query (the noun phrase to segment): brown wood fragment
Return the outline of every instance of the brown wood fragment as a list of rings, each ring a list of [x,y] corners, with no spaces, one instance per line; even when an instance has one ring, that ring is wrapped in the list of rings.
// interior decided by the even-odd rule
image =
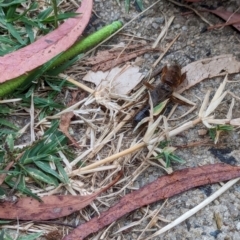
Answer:
[[[104,212],[99,216],[95,217],[88,222],[79,226],[79,227],[72,231],[69,235],[65,236],[64,240],[74,240],[76,239],[81,240],[93,233],[94,233],[125,215],[126,214],[145,205],[150,204],[162,199],[168,198],[180,193],[188,190],[192,188],[208,184],[216,183],[222,181],[226,181],[235,178],[240,177],[240,167],[233,166],[219,163],[220,164],[216,164],[206,165],[201,167],[182,169],[184,170],[177,171],[172,174],[158,178],[158,179],[151,183],[138,190],[131,193],[125,196],[115,205]]]
[[[144,49],[129,53],[125,53],[123,56],[122,54],[119,58],[119,53],[109,53],[111,56],[110,60],[102,62],[100,62],[92,67],[92,71],[106,71],[122,63],[126,62],[143,54],[147,52],[158,51],[160,50],[158,49],[147,48],[145,49]]]
[[[21,198],[16,202],[6,202],[0,203],[0,218],[3,219],[33,220],[39,221],[59,218],[70,214],[76,211],[80,210],[88,205],[100,194],[108,189],[118,181],[123,173],[119,173],[115,180],[107,186],[100,190],[92,194],[85,196],[61,195],[57,195],[45,196],[41,198],[42,202],[40,202],[35,199],[28,197]]]

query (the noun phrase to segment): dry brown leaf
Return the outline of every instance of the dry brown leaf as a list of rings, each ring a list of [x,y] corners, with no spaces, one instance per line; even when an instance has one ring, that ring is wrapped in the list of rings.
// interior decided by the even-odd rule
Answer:
[[[141,55],[147,52],[154,51],[159,51],[159,49],[155,49],[150,48],[146,49],[145,49],[122,55],[113,58],[114,60],[105,61],[105,62],[97,64],[93,67],[92,68],[93,71],[101,70],[102,71],[106,71],[113,68],[114,67],[122,63],[124,63]]]
[[[12,53],[6,55],[0,58],[0,83],[16,78],[42,65],[60,53],[67,50],[70,46],[74,44],[85,28],[90,18],[92,9],[92,0],[83,0],[80,8],[76,12],[81,14],[78,16],[67,20],[55,30],[41,38],[35,42],[27,46]]]
[[[166,176],[162,176],[153,182],[147,185],[140,189],[122,197],[118,203],[104,212],[99,216],[95,217],[88,222],[81,225],[72,231],[69,235],[65,236],[64,240],[81,240],[93,233],[97,232],[99,230],[115,221],[120,218],[124,215],[132,211],[141,207],[155,202],[162,199],[168,198],[185,191],[189,190],[189,189],[207,184],[218,183],[216,182],[226,181],[235,178],[240,177],[240,167],[233,166],[219,163],[220,164],[215,164],[207,165],[200,167],[192,168],[188,168],[178,171]]]
[[[100,71],[96,72],[90,71],[83,77],[83,80],[91,82],[98,86],[101,84],[101,89],[108,88],[111,93],[116,94],[124,95],[128,93],[140,82],[142,78],[142,74],[139,71],[139,67],[137,66],[133,66],[129,64],[126,65],[122,67],[116,67],[109,71],[104,72]]]
[[[75,147],[80,148],[80,146],[76,140],[75,139],[75,138],[70,135],[68,130],[71,122],[71,118],[72,119],[74,115],[73,111],[62,114],[61,117],[59,127],[60,129],[63,133],[70,141]],[[78,92],[76,91],[77,92],[73,92],[72,97],[73,97],[72,101],[68,104],[68,107],[73,105],[77,102],[77,98]],[[82,94],[82,96],[81,99],[83,96]]]
[[[115,46],[111,49],[110,50],[98,51],[96,56],[86,59],[88,60],[84,63],[87,65],[93,65],[100,64],[104,62],[106,62],[110,60],[115,59],[121,55],[121,56],[131,53],[129,52],[125,52],[133,49],[136,50],[140,48],[142,48],[147,44],[141,44],[129,45],[125,50],[125,45],[122,43],[119,44]],[[124,52],[121,51],[124,50]],[[101,68],[100,70],[102,70]]]
[[[195,85],[203,80],[208,78],[212,78],[218,76],[226,75],[227,73],[231,74],[240,72],[240,62],[238,62],[234,56],[230,54],[226,55],[222,55],[211,58],[204,59],[191,63],[186,66],[182,68],[182,72],[186,72],[187,77],[185,81],[178,87],[177,92],[181,93],[185,90]]]
[[[16,202],[6,202],[0,203],[0,219],[9,219],[30,220],[34,220],[38,221],[45,220],[54,219],[69,215],[70,214],[83,208],[90,204],[99,194],[108,189],[119,180],[122,174],[120,173],[114,181],[110,184],[104,188],[97,192],[87,196],[60,195],[56,196],[52,195],[53,196],[45,196],[41,198],[42,202],[39,201],[30,197],[21,198]]]
[[[240,31],[240,15],[239,13],[235,13],[227,11],[221,8],[217,8],[219,9],[213,10],[205,9],[206,11],[214,14],[220,17],[225,20],[228,25],[231,25],[239,31]]]

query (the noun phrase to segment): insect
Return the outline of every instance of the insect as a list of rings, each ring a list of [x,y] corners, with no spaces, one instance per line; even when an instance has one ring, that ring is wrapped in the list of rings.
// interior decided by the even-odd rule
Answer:
[[[176,64],[168,66],[164,66],[162,70],[161,83],[158,84],[155,88],[150,85],[152,89],[150,92],[151,98],[152,98],[153,106],[154,107],[159,103],[163,101],[171,96],[175,88],[177,88],[186,78],[186,73],[181,74],[181,69],[179,65]],[[149,104],[148,104],[135,115],[134,119],[134,123],[137,124],[144,118],[149,116],[149,111],[150,107]]]

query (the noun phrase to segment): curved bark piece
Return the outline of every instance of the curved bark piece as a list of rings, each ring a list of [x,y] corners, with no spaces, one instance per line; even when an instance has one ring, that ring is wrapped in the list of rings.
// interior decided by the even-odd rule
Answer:
[[[16,202],[7,202],[0,203],[0,218],[5,219],[33,220],[39,221],[42,220],[47,220],[54,219],[66,216],[83,208],[90,204],[97,196],[108,189],[118,181],[122,175],[121,171],[116,178],[108,185],[95,193],[89,195],[83,196],[62,195],[58,195],[46,196],[41,198],[42,202],[37,201],[37,200],[30,197],[21,198]]]
[[[188,168],[178,171],[166,176],[163,176],[151,183],[138,190],[131,193],[125,196],[114,206],[110,208],[99,216],[95,217],[88,222],[81,225],[64,238],[64,240],[74,240],[76,239],[81,240],[93,233],[97,232],[99,230],[115,221],[124,215],[132,211],[141,207],[155,202],[162,199],[168,198],[180,193],[188,190],[192,188],[207,184],[218,183],[216,182],[225,181],[235,178],[240,177],[240,167],[236,167],[229,165],[220,163],[216,164],[207,165],[200,167],[192,168]]]
[[[205,11],[207,11],[216,15],[225,20],[228,25],[232,25],[233,27],[239,31],[240,31],[240,14],[236,12],[230,12],[225,10],[221,8],[217,8],[219,9],[213,10],[205,9]]]
[[[60,53],[67,50],[71,45],[73,45],[78,38],[82,33],[89,21],[91,15],[93,0],[83,0],[80,8],[76,12],[81,14],[79,16],[67,20],[54,31],[44,36],[35,42],[19,50],[1,57],[0,58],[0,83],[10,80],[27,73],[36,68],[42,65]]]

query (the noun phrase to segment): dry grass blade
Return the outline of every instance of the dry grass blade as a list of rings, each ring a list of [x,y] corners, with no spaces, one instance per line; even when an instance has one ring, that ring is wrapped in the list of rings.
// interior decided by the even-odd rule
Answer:
[[[179,7],[184,7],[191,10],[197,15],[206,23],[210,26],[213,26],[210,22],[201,15],[198,11],[191,7],[187,5],[179,3],[173,0],[167,0],[169,1],[176,5],[181,6]]]
[[[153,238],[154,237],[156,237],[169,230],[178,225],[187,219],[192,216],[199,211],[209,204],[221,195],[226,191],[240,180],[240,178],[235,179],[231,180],[218,190],[208,198],[201,203],[197,206],[189,211],[185,213],[181,216],[175,220],[171,223],[161,229],[146,239],[147,240],[149,240]]]
[[[156,40],[152,46],[152,48],[156,48],[158,44],[164,36],[166,33],[168,29],[172,23],[175,17],[173,15],[167,22],[165,27],[164,27]]]
[[[176,41],[179,37],[181,34],[179,33],[171,42],[168,46],[164,51],[154,63],[153,66],[154,69],[161,60],[167,52]]]

